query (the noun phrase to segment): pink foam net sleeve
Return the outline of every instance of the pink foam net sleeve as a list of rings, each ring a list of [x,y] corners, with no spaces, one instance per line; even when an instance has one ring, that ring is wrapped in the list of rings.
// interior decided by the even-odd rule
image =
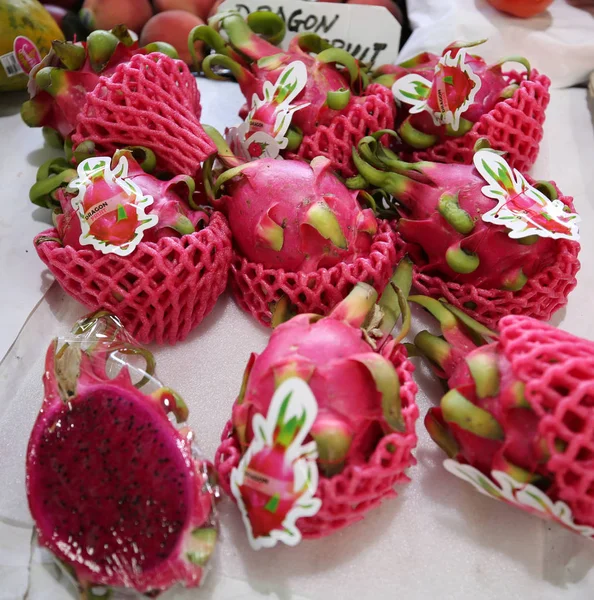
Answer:
[[[343,112],[332,119],[330,125],[321,125],[317,127],[315,133],[304,137],[298,151],[298,156],[310,160],[318,156],[326,156],[332,163],[332,168],[346,177],[354,176],[357,172],[352,160],[352,150],[363,137],[383,129],[393,129],[395,117],[395,106],[391,91],[384,86],[377,84],[370,84],[361,97],[355,97]]]
[[[159,53],[152,53],[148,55],[134,55],[129,62],[120,64],[110,77],[101,77],[93,91],[87,94],[85,103],[78,118],[78,124],[72,139],[74,147],[86,140],[94,142],[97,152],[111,155],[122,146],[135,145],[146,146],[157,154],[157,168],[172,174],[187,174],[193,176],[200,172],[200,163],[217,150],[199,122],[200,110],[199,95],[194,78],[184,63]]]
[[[273,311],[276,304],[282,297],[286,296],[299,313],[307,313],[328,314],[333,307],[346,297],[357,282],[367,282],[381,292],[390,279],[402,255],[397,249],[397,236],[386,222],[380,221],[378,232],[374,238],[368,255],[356,258],[352,263],[340,263],[328,269],[323,268],[311,273],[298,273],[288,272],[281,269],[266,269],[260,264],[250,262],[235,252],[230,271],[231,287],[236,301],[242,309],[251,314],[263,325],[270,326]]]
[[[417,463],[411,451],[416,447],[415,423],[420,413],[415,402],[417,387],[412,378],[414,367],[408,359],[406,349],[401,345],[388,343],[382,353],[394,363],[400,382],[400,393],[405,429],[403,433],[392,433],[383,437],[366,464],[349,466],[341,473],[330,478],[321,477],[316,494],[322,501],[322,506],[316,516],[298,519],[297,524],[304,538],[309,539],[323,537],[363,519],[366,512],[380,505],[383,500],[397,496],[394,485],[410,482],[406,469]],[[231,422],[228,422],[222,435],[222,440],[215,457],[215,467],[218,471],[220,485],[230,497],[230,472],[238,465],[241,458],[240,448],[233,434]]]
[[[181,238],[165,237],[155,242],[141,242],[131,255],[124,257],[113,254],[105,254],[93,249],[78,250],[55,241],[57,230],[47,230],[35,238],[36,251],[64,290],[79,302],[93,310],[104,309],[112,312],[120,318],[131,335],[142,343],[155,342],[173,344],[184,339],[212,309],[218,297],[225,290],[232,254],[231,233],[225,218],[219,213],[214,213],[208,226],[202,230]]]
[[[576,522],[594,527],[594,343],[577,337],[544,323],[520,316],[506,316],[500,322],[501,337],[500,342],[504,354],[511,364],[514,376],[525,383],[525,397],[540,418],[539,433],[545,438],[550,457],[546,467],[554,474],[553,494],[571,507]]]

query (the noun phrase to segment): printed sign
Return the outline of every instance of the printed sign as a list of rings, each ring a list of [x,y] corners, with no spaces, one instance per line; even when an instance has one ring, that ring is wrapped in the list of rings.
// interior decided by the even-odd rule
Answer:
[[[489,150],[480,150],[474,154],[474,165],[488,184],[481,190],[484,195],[497,201],[497,205],[481,217],[484,221],[507,227],[511,238],[521,238],[534,235],[558,239],[579,240],[579,215],[569,212],[564,204],[559,200],[551,200],[538,190],[529,184],[519,171],[510,167],[503,157]]]
[[[154,202],[152,196],[146,196],[132,180],[128,179],[128,159],[123,155],[114,169],[111,168],[111,157],[92,157],[81,162],[77,169],[78,177],[69,184],[69,188],[79,193],[71,199],[71,203],[79,218],[81,226],[80,244],[89,245],[105,254],[114,253],[124,257],[133,252],[143,238],[143,232],[158,223],[158,216],[154,214],[147,215],[144,210]]]
[[[279,541],[293,547],[301,541],[301,534],[296,525],[297,519],[315,515],[321,507],[321,500],[314,497],[318,486],[317,449],[315,441],[303,444],[316,418],[318,409],[316,400],[307,384],[301,379],[294,377],[282,383],[276,391],[270,404],[267,416],[256,414],[252,421],[254,437],[238,466],[231,472],[231,489],[240,509],[251,546],[255,549],[274,547]]]
[[[286,148],[288,143],[287,132],[291,122],[293,113],[309,105],[309,102],[295,105],[290,104],[304,88],[307,82],[307,71],[304,63],[300,61],[294,61],[285,68],[274,85],[267,80],[263,86],[263,100],[254,94],[252,100],[252,107],[245,121],[239,127],[228,129],[227,140],[235,155],[248,160],[252,160],[265,157],[276,158],[282,150]]]
[[[265,10],[277,13],[286,23],[287,31],[281,47],[287,50],[289,41],[298,34],[306,32],[318,34],[334,46],[346,50],[356,58],[372,66],[395,62],[398,57],[401,28],[399,23],[386,8],[376,6],[320,2],[309,2],[301,0],[225,0],[217,11],[236,10],[244,17],[254,11]]]
[[[576,524],[571,511],[567,504],[561,501],[553,502],[543,491],[531,484],[518,482],[506,473],[499,471],[492,471],[490,479],[474,467],[466,464],[461,464],[452,459],[445,459],[444,468],[454,475],[469,483],[480,493],[505,502],[548,520],[552,520],[571,530],[590,538],[594,538],[594,528]]]
[[[481,80],[465,62],[467,52],[461,48],[454,57],[451,50],[436,64],[433,82],[417,74],[409,74],[397,80],[392,87],[393,96],[401,102],[411,105],[410,114],[425,112],[430,114],[436,126],[449,124],[454,131],[458,131],[460,127],[460,119],[472,104],[477,93],[481,87]]]

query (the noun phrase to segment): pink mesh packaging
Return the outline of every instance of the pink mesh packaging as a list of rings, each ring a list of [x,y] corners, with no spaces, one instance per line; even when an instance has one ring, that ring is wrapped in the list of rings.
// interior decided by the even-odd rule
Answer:
[[[222,488],[238,503],[249,520],[248,530],[254,538],[256,530],[263,536],[274,535],[269,531],[276,520],[258,512],[258,505],[267,499],[252,492],[238,494],[234,481],[248,461],[247,472],[253,480],[273,482],[284,478],[270,458],[257,462],[252,448],[257,434],[256,420],[271,412],[271,399],[282,382],[295,377],[307,382],[315,396],[317,415],[304,442],[315,441],[319,475],[316,490],[308,504],[317,506],[317,512],[297,519],[295,523],[297,535],[307,539],[323,537],[362,519],[367,511],[396,495],[394,485],[410,481],[405,470],[416,462],[412,454],[417,442],[414,426],[419,413],[415,402],[416,386],[412,378],[414,368],[407,358],[406,349],[384,333],[392,328],[394,321],[377,321],[378,330],[369,337],[369,331],[361,329],[378,294],[369,286],[359,283],[328,317],[302,314],[277,327],[263,353],[250,358],[240,393],[216,454],[215,462]],[[290,424],[281,432],[274,448],[287,441],[283,431],[296,431],[289,418],[290,408],[284,420]],[[386,306],[383,295],[379,307]],[[285,496],[280,492],[281,507]],[[303,421],[298,420],[297,433]],[[268,493],[275,491],[266,487]]]
[[[418,334],[415,344],[432,363],[438,375],[447,380],[448,390],[437,407],[430,409],[424,422],[433,439],[450,457],[444,465],[453,474],[469,482],[480,491],[524,510],[554,521],[588,537],[594,537],[594,473],[590,458],[594,440],[590,423],[594,392],[594,343],[587,341],[526,316],[508,315],[499,321],[499,332],[490,331],[445,303],[421,296],[412,296],[411,300],[422,305],[439,319],[445,341],[425,331]]]
[[[43,402],[30,436],[27,454],[27,496],[39,543],[53,554],[64,575],[63,581],[73,584],[82,599],[119,593],[134,597],[162,592],[178,584],[191,588],[199,587],[207,574],[218,536],[215,501],[219,493],[211,475],[212,467],[199,452],[193,432],[185,425],[189,412],[182,398],[156,378],[154,357],[126,333],[120,320],[102,310],[78,321],[70,334],[52,341],[46,355]]]
[[[532,180],[511,167],[505,158],[479,143],[471,165],[432,163],[407,163],[390,154],[389,150],[371,138],[363,138],[354,157],[360,174],[369,186],[382,192],[375,210],[389,219],[398,235],[399,251],[408,254],[415,264],[414,285],[421,293],[438,299],[442,298],[489,327],[496,327],[498,320],[506,314],[523,314],[545,320],[567,303],[567,296],[574,289],[579,268],[579,216],[574,212],[572,198],[562,194],[553,182]]]
[[[335,171],[346,177],[354,175],[355,171],[351,156],[351,148],[363,137],[384,129],[393,129],[396,109],[390,91],[380,85],[368,84],[368,77],[356,59],[345,51],[333,48],[318,35],[311,33],[295,36],[285,52],[254,33],[238,12],[229,12],[212,22],[208,36],[205,28],[197,28],[190,35],[190,43],[200,40],[210,44],[216,39],[219,44],[214,53],[206,57],[202,64],[205,75],[219,80],[221,76],[214,68],[223,67],[230,69],[248,103],[239,113],[243,119],[254,106],[254,98],[267,101],[271,104],[287,102],[287,94],[275,97],[265,90],[282,81],[287,69],[302,64],[303,76],[299,78],[300,91],[289,103],[300,109],[290,113],[291,124],[287,134],[288,144],[281,153],[288,157],[298,156],[310,160],[319,156],[327,157]],[[261,13],[257,20],[271,30],[284,31],[284,24],[278,15],[271,13]],[[274,129],[277,118],[273,112],[258,111],[257,120],[258,131]],[[214,29],[223,30],[228,39],[227,43]]]
[[[483,41],[474,43],[455,42],[445,49],[442,56],[424,53],[400,65],[385,65],[374,71],[373,80],[391,88],[398,103],[397,130],[403,143],[397,147],[404,159],[413,162],[425,160],[449,163],[472,164],[476,141],[484,137],[493,149],[504,152],[510,165],[522,171],[530,169],[536,160],[542,138],[545,114],[550,98],[549,92],[550,80],[531,67],[528,61],[521,57],[511,57],[489,66],[481,57],[470,53]],[[524,72],[509,70],[508,66],[514,63],[522,65]]]
[[[157,168],[174,175],[183,174],[195,175],[200,172],[200,165],[215,149],[199,122],[199,96],[195,80],[184,63],[159,53],[133,56],[130,61],[119,65],[111,76],[101,78],[92,92],[87,94],[85,104],[77,120],[76,130],[72,138],[74,148],[84,142],[91,143],[95,154],[112,154],[119,147],[133,144],[148,147],[157,155]]]
[[[47,142],[65,149],[68,156],[77,161],[91,155],[113,154],[115,150],[124,146],[138,145],[151,148],[158,157],[157,169],[168,175],[188,174],[193,176],[200,175],[200,164],[214,149],[199,123],[201,113],[200,98],[195,79],[183,61],[177,60],[175,50],[167,44],[155,43],[141,49],[123,25],[112,30],[95,32],[82,44],[65,43],[55,44],[53,50],[38,68],[32,72],[29,85],[31,99],[23,105],[21,113],[25,122],[31,127],[42,127]]]
[[[225,217],[209,208],[202,210],[193,203],[194,179],[182,175],[163,181],[146,172],[136,160],[130,149],[116,151],[113,157],[92,157],[79,164],[77,172],[71,169],[60,171],[60,164],[40,169],[42,177],[58,169],[56,174],[38,182],[47,193],[55,180],[67,180],[44,199],[34,186],[31,196],[50,205],[55,201],[54,220],[56,228],[42,233],[34,239],[38,254],[67,293],[92,310],[109,310],[120,318],[132,335],[143,342],[174,343],[183,339],[212,309],[218,297],[225,289],[232,256],[231,234]],[[145,147],[142,165],[146,168],[154,166],[155,155]]]
[[[296,313],[314,312],[320,314],[327,314],[337,304],[345,298],[355,284],[360,281],[369,283],[377,290],[383,290],[391,277],[394,267],[404,254],[403,246],[397,242],[397,235],[386,222],[380,221],[368,254],[356,258],[351,262],[342,262],[328,268],[321,268],[311,272],[293,272],[282,269],[272,269],[248,260],[238,252],[234,252],[230,273],[231,288],[235,299],[241,308],[252,315],[263,325],[271,326],[275,309],[281,299],[286,299]]]
[[[132,256],[124,257],[113,254],[103,254],[93,249],[75,249],[58,242],[58,231],[51,229],[43,232],[34,239],[38,254],[67,293],[93,311],[102,308],[117,314],[131,334],[143,343],[155,342],[174,344],[185,339],[192,329],[197,326],[212,309],[221,293],[225,290],[231,257],[231,234],[224,216],[215,212],[208,225],[200,231],[180,238],[167,237],[154,242],[141,242]]]

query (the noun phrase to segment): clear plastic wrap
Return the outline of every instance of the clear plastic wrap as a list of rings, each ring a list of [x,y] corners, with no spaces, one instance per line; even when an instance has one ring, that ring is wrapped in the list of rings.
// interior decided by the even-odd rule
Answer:
[[[27,454],[27,496],[41,546],[47,547],[70,575],[84,597],[92,598],[114,588],[145,593],[159,593],[179,583],[195,588],[202,583],[219,536],[214,502],[220,493],[211,476],[211,466],[196,447],[192,431],[182,423],[188,418],[188,407],[175,391],[163,385],[154,375],[155,362],[151,353],[137,344],[113,315],[102,310],[78,321],[70,334],[52,341],[46,355],[43,404],[32,431]]]

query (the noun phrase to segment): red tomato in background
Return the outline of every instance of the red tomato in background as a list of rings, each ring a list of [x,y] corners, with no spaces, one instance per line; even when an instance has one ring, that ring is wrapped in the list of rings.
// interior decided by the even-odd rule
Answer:
[[[517,17],[528,18],[539,14],[543,12],[552,4],[553,0],[487,0],[489,4],[490,4],[499,10]]]

